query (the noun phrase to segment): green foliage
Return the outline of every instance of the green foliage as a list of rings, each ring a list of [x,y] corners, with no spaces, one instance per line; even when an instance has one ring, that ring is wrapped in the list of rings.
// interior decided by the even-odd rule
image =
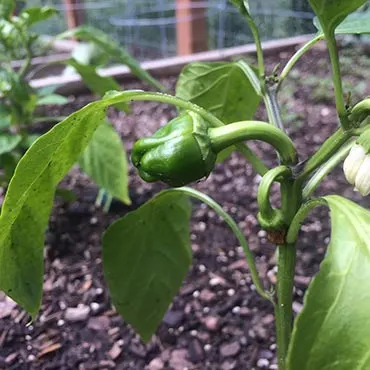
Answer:
[[[191,264],[191,248],[189,226],[191,208],[188,198],[182,195],[163,192],[135,211],[130,213],[110,226],[104,236],[103,243],[103,254],[104,272],[109,288],[113,303],[118,311],[138,332],[144,341],[149,341],[162,319],[179,288]]]
[[[166,90],[162,85],[147,72],[141,68],[139,63],[123,48],[111,39],[103,32],[97,29],[87,26],[82,26],[59,35],[59,38],[77,37],[86,41],[92,42],[99,47],[114,60],[128,66],[133,73],[139,78],[161,91]]]
[[[370,212],[351,202],[339,196],[329,196],[324,198],[330,208],[332,225],[331,240],[326,257],[319,272],[312,282],[306,295],[304,308],[297,320],[295,326],[288,358],[288,370],[313,370],[324,369],[333,370],[366,369],[370,366],[369,349],[370,333],[369,326],[370,296],[366,289],[369,279],[370,249],[369,233],[370,227]]]
[[[192,63],[185,67],[179,77],[176,90],[176,95],[181,98],[192,102],[206,109],[220,119],[223,123],[229,123],[249,119],[253,117],[259,105],[261,98],[250,81],[246,76],[244,70],[239,62],[226,63],[222,62],[217,62],[213,63]]]
[[[70,66],[74,68],[77,73],[78,73],[92,92],[96,93],[102,97],[106,94],[105,93],[111,90],[120,90],[120,85],[112,78],[107,76],[105,77],[100,76],[95,67],[77,62],[75,59],[69,59],[66,63]],[[120,104],[116,107],[126,112],[130,111],[129,110],[129,105],[125,103],[126,104]]]
[[[104,189],[112,196],[120,200],[126,204],[131,204],[128,192],[128,168],[126,156],[121,139],[117,133],[112,127],[109,122],[105,121],[96,130],[82,156],[79,160],[79,164],[83,171],[99,186]]]
[[[339,24],[335,30],[335,34],[369,34],[370,32],[369,14],[363,13],[356,13],[348,16],[344,21]],[[323,31],[319,21],[317,17],[314,20],[314,24],[317,29],[321,34]]]
[[[309,0],[309,2],[314,11],[317,16],[324,31],[329,33],[334,32],[337,27],[340,23],[344,21],[347,16],[359,8],[367,2],[367,0]]]
[[[2,0],[2,2],[0,4],[0,18],[9,19],[12,14],[15,7],[15,1],[13,0]]]
[[[249,0],[230,0],[231,2],[232,3],[238,8],[240,13],[245,14],[243,13],[250,14],[250,9]]]
[[[52,87],[35,92],[30,85],[29,81],[32,76],[31,61],[34,56],[34,45],[39,41],[39,35],[32,31],[34,25],[48,19],[56,14],[55,8],[45,7],[33,7],[23,9],[18,16],[14,16],[5,2],[2,6],[3,16],[0,20],[0,51],[4,50],[1,68],[0,73],[0,141],[4,144],[0,151],[0,155],[7,153],[12,155],[0,158],[6,168],[6,176],[1,176],[0,181],[6,185],[14,171],[17,161],[25,152],[35,140],[35,136],[29,134],[30,128],[37,121],[58,121],[58,117],[35,117],[37,107],[48,105],[62,105],[68,102],[67,98],[54,92],[56,87]],[[75,34],[82,38],[87,38],[89,44],[83,44],[73,52],[73,57],[65,63],[69,66],[64,73],[74,72],[79,74],[91,91],[103,97],[109,90],[120,90],[121,86],[113,78],[101,76],[97,70],[97,66],[104,65],[112,56],[116,61],[127,64],[137,75],[158,88],[163,87],[145,71],[139,65],[128,53],[121,49],[101,31],[82,27],[75,30],[69,31],[71,35]],[[110,127],[104,126],[94,135],[93,140],[82,160],[82,166],[99,185],[103,186],[112,195],[129,205],[126,157],[118,137]],[[20,70],[15,70],[12,66],[12,60],[25,55],[24,63]],[[125,112],[129,112],[129,106],[127,102],[120,102],[114,107]],[[102,153],[109,155],[109,162],[102,157]],[[101,148],[104,143],[106,150]],[[115,166],[116,174],[112,173]],[[106,138],[101,137],[105,134]]]
[[[60,181],[78,159],[89,142],[95,130],[105,117],[105,102],[90,105],[74,114],[38,139],[18,164],[17,169],[10,183],[2,208],[0,223],[0,289],[12,297],[33,316],[35,316],[41,303],[43,270],[43,249],[44,233],[46,229],[56,187]]]
[[[370,296],[366,290],[370,251],[370,212],[339,196],[315,199],[312,195],[326,175],[342,161],[349,152],[352,159],[345,162],[345,175],[356,174],[354,183],[364,195],[369,193],[370,156],[361,146],[352,148],[355,137],[368,137],[364,132],[369,129],[369,101],[364,99],[361,85],[348,87],[361,102],[355,105],[343,99],[348,82],[343,83],[334,32],[363,34],[368,28],[363,21],[347,16],[363,4],[364,0],[309,0],[325,33],[332,66],[333,81],[317,76],[302,83],[313,89],[313,99],[321,88],[322,98],[328,99],[333,85],[340,128],[328,138],[312,156],[299,161],[294,143],[284,131],[278,98],[282,82],[302,55],[323,37],[322,32],[297,51],[279,75],[276,68],[271,71],[266,70],[261,49],[257,48],[259,73],[245,62],[194,63],[184,69],[177,84],[177,96],[139,91],[107,92],[102,100],[92,103],[64,120],[34,142],[13,171],[21,155],[13,150],[17,147],[28,147],[35,138],[24,134],[26,125],[32,122],[35,106],[51,102],[63,103],[63,99],[53,89],[37,93],[30,88],[26,80],[29,58],[19,74],[7,67],[1,70],[0,89],[0,162],[4,178],[11,179],[0,217],[0,288],[34,316],[38,311],[42,296],[44,235],[57,185],[78,159],[82,167],[108,195],[129,203],[127,187],[127,162],[119,136],[106,121],[106,108],[113,105],[126,108],[130,101],[147,100],[172,104],[185,111],[151,137],[139,140],[134,146],[132,158],[142,177],[148,181],[161,180],[176,186],[197,180],[213,171],[217,153],[223,149],[240,150],[261,177],[257,195],[259,223],[278,248],[278,279],[276,288],[265,288],[242,232],[222,207],[204,194],[188,188],[166,190],[110,226],[103,238],[104,271],[115,307],[147,342],[154,333],[183,280],[191,262],[189,221],[191,211],[188,196],[193,196],[211,206],[230,226],[245,251],[253,282],[260,296],[273,303],[276,315],[276,331],[279,370],[309,370],[366,368],[370,366],[368,351]],[[296,252],[296,242],[302,222],[313,207],[322,204],[329,205],[332,221],[331,242],[320,271],[309,288],[303,310],[292,330],[293,314],[292,307]],[[96,52],[69,60],[70,66],[85,79],[91,89],[101,95],[111,88],[118,88],[116,81],[103,79],[96,70],[102,52],[127,65],[139,76],[159,89],[164,88],[146,73],[128,54],[98,30],[81,27],[60,37],[77,36],[95,44],[100,49],[96,63],[89,64]],[[29,54],[31,41],[20,25],[20,20],[26,25],[49,15],[46,11],[22,17],[9,17],[0,23],[1,41],[8,48],[9,41],[24,44]],[[277,166],[269,169],[255,153],[242,143],[246,140],[259,140],[272,145],[279,155]],[[249,15],[249,1],[233,0],[251,26],[258,47],[260,42],[256,25]],[[251,120],[262,99],[265,105],[269,123]],[[281,203],[274,207],[270,201],[272,188],[278,182]],[[295,74],[296,85],[303,77]]]
[[[37,23],[44,21],[54,16],[57,12],[55,8],[45,7],[35,7],[31,8],[27,8],[23,11],[21,12],[20,17],[26,23],[28,27],[32,26]]]

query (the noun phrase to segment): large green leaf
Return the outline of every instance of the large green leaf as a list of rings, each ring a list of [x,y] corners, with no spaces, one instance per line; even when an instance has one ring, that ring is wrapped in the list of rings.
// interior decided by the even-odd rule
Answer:
[[[10,152],[17,147],[17,145],[21,142],[22,138],[20,135],[16,135],[0,133],[0,155]]]
[[[157,328],[180,286],[191,263],[191,255],[189,225],[191,208],[187,197],[180,194],[163,192],[158,195],[137,210],[130,213],[109,227],[103,238],[103,260],[105,276],[108,284],[113,303],[118,311],[138,332],[144,341],[148,341]]]
[[[120,90],[120,86],[113,78],[100,76],[94,67],[80,63],[74,59],[70,59],[64,63],[74,68],[81,77],[90,90],[95,93],[103,97],[106,92],[113,90]],[[117,108],[126,112],[130,111],[128,103],[122,103],[117,105]]]
[[[210,63],[194,63],[190,64],[183,69],[178,81],[176,91],[176,95],[181,98],[197,104],[211,112],[226,124],[238,121],[251,119],[254,115],[260,102],[260,97],[250,81],[247,77],[243,68],[238,62],[214,62]]]
[[[56,187],[59,182],[78,159],[90,140],[95,130],[105,117],[105,102],[94,103],[75,113],[37,140],[21,160],[10,183],[2,208],[0,219],[0,288],[34,316],[37,312],[41,301],[43,272],[43,242]]]
[[[97,185],[109,192],[112,196],[117,198],[126,204],[131,204],[128,192],[128,168],[126,154],[121,140],[118,134],[108,122],[103,122],[95,132],[90,142],[79,161],[81,167]]]
[[[337,196],[329,196],[324,198],[330,208],[332,227],[331,239],[327,254],[322,264],[319,272],[312,282],[306,295],[304,307],[295,324],[288,357],[288,370],[329,370],[370,369],[370,291],[369,287],[370,277],[370,212],[344,198]]]
[[[139,78],[161,91],[165,91],[165,87],[161,84],[146,71],[142,69],[139,63],[121,46],[111,39],[103,32],[98,29],[88,26],[80,26],[80,27],[67,31],[57,37],[62,38],[77,37],[94,43],[99,46],[102,50],[118,62],[128,66],[133,73]]]
[[[352,13],[367,2],[367,0],[309,0],[309,2],[320,22],[322,29],[330,33],[334,31],[337,26],[350,14]]]
[[[355,13],[350,15],[341,23],[339,25],[335,30],[336,34],[370,34],[370,14],[366,12],[367,13]],[[317,17],[314,17],[314,24],[318,31],[323,34],[323,30]]]
[[[10,296],[33,316],[37,313],[42,298],[43,264],[43,242],[56,187],[75,162],[76,163],[87,146],[97,128],[105,118],[106,108],[110,105],[136,100],[150,99],[162,101],[163,94],[157,94],[138,91],[128,91],[111,93],[102,100],[90,104],[70,116],[55,126],[33,144],[19,162],[8,188],[4,201],[0,218],[0,289]]]

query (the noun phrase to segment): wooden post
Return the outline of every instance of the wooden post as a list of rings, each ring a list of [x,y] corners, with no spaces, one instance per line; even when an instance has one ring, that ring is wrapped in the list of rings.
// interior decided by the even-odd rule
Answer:
[[[84,23],[84,13],[82,5],[83,5],[83,0],[65,0],[66,18],[68,29],[76,28]]]
[[[208,50],[208,33],[206,9],[200,6],[200,3],[205,3],[205,0],[176,0],[177,36],[177,55],[186,55]]]

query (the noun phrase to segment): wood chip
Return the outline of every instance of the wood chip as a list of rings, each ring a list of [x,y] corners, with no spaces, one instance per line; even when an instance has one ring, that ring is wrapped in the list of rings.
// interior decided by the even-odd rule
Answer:
[[[115,342],[114,344],[108,353],[109,355],[112,359],[113,360],[117,359],[120,355],[122,351],[122,350],[121,346],[119,342]]]
[[[59,343],[55,343],[43,349],[37,356],[38,360],[39,359],[44,356],[48,354],[56,351],[62,347],[63,346]]]

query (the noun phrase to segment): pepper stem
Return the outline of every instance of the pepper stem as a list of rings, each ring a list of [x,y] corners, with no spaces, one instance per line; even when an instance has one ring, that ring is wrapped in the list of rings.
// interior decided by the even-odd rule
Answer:
[[[291,139],[283,132],[279,129],[265,122],[259,121],[240,121],[225,126],[214,128],[210,128],[208,132],[211,142],[212,147],[215,152],[219,152],[224,149],[232,145],[248,140],[260,140],[270,144],[276,149],[280,156],[283,164],[292,165],[297,164],[297,152]]]

